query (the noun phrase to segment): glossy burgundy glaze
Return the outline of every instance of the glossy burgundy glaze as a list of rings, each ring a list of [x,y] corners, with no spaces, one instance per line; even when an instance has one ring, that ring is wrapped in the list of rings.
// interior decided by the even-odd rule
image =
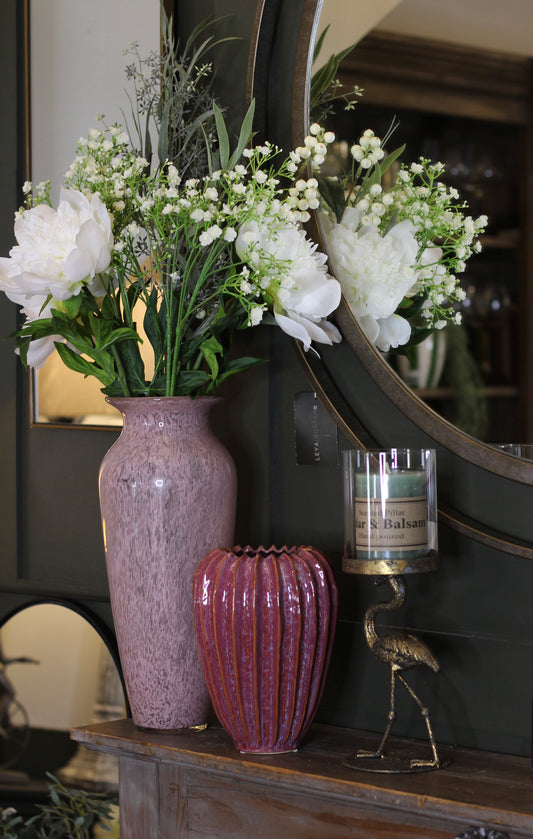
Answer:
[[[194,614],[201,659],[216,715],[241,752],[266,753],[295,751],[315,716],[323,690],[330,659],[337,613],[337,589],[327,560],[318,550],[308,547],[257,549],[237,547],[232,550],[215,549],[205,556],[195,573],[193,587]]]
[[[134,723],[144,728],[171,730],[206,724],[210,704],[196,643],[191,600],[192,576],[203,555],[217,545],[227,545],[233,542],[236,489],[236,470],[229,454],[210,430],[208,417],[215,398],[124,398],[108,400],[124,414],[124,426],[121,436],[105,456],[100,469],[99,488],[110,595],[120,657]]]

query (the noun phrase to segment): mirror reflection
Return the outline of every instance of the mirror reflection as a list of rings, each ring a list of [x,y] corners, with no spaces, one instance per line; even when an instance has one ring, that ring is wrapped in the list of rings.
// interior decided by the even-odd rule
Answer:
[[[4,798],[5,806],[15,806],[22,815],[26,806],[45,802],[48,790],[47,772],[51,773],[67,786],[115,794],[118,788],[118,766],[114,757],[92,752],[70,741],[69,732],[73,726],[125,717],[125,703],[121,681],[112,657],[102,638],[87,620],[69,608],[55,604],[44,603],[28,607],[11,616],[0,630],[1,663],[0,678],[0,796]]]
[[[73,159],[79,137],[87,137],[89,129],[97,127],[97,115],[104,114],[108,124],[122,120],[120,105],[127,114],[125,65],[130,61],[122,52],[136,41],[143,55],[160,48],[160,0],[129,0],[127,15],[120,16],[120,30],[117,35],[116,27],[102,24],[109,19],[109,5],[106,0],[92,0],[91,4],[68,0],[49,0],[45,3],[32,3],[30,10],[31,48],[31,178],[35,183],[50,180],[53,186],[52,200],[55,205],[59,196],[59,187]],[[49,422],[69,425],[113,425],[122,421],[118,412],[106,404],[97,383],[70,372],[56,357],[50,357],[44,371],[32,376],[32,421],[40,423]],[[81,88],[84,92],[83,98],[78,94]]]
[[[522,25],[533,13],[517,0],[516,9],[503,12],[497,3],[448,3],[441,13],[417,0],[405,0],[381,10],[380,20],[371,21],[367,32],[340,65],[338,76],[347,92],[357,84],[365,90],[354,109],[346,111],[341,103],[328,116],[327,127],[334,130],[338,140],[329,161],[332,175],[368,126],[383,138],[394,116],[399,124],[387,147],[388,153],[405,142],[404,160],[411,161],[422,157],[445,164],[445,183],[467,200],[472,215],[487,214],[490,223],[482,237],[482,253],[474,254],[459,277],[463,299],[454,301],[452,310],[463,319],[460,327],[452,323],[420,344],[409,359],[393,351],[388,357],[392,367],[429,405],[469,434],[492,443],[515,439],[532,440],[533,426],[529,405],[527,314],[529,298],[527,270],[529,246],[523,232],[527,210],[533,200],[527,189],[528,154],[527,133],[531,124],[529,77],[533,46],[532,29]],[[347,47],[354,38],[337,2],[326,0],[320,20],[324,27],[331,23],[321,54],[322,59]]]

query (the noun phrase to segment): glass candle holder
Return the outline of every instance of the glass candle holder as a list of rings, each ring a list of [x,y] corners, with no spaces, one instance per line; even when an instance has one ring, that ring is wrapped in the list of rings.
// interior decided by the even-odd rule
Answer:
[[[384,451],[370,450],[348,450],[343,453],[344,467],[344,510],[345,532],[344,571],[367,574],[406,573],[436,568],[438,546],[436,490],[436,452],[431,449],[398,448]]]

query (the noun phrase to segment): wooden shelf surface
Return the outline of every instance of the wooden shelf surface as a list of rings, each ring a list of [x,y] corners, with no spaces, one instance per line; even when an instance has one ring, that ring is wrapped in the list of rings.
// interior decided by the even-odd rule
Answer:
[[[469,825],[490,824],[510,831],[511,838],[533,836],[533,784],[530,762],[527,758],[470,750],[444,748],[440,751],[451,759],[449,765],[436,771],[392,775],[358,771],[344,765],[344,761],[361,748],[375,748],[380,735],[323,725],[314,725],[298,752],[280,755],[244,755],[236,750],[227,734],[217,725],[200,732],[162,734],[138,730],[129,718],[106,723],[75,728],[71,733],[73,739],[89,747],[136,760],[178,765],[183,769],[208,771],[244,781],[268,785],[270,789],[290,790],[291,795],[313,795],[364,808],[377,806],[385,813],[393,811],[399,819],[416,812],[445,825],[451,820]],[[430,757],[428,745],[393,739],[391,743],[396,750],[422,748]]]

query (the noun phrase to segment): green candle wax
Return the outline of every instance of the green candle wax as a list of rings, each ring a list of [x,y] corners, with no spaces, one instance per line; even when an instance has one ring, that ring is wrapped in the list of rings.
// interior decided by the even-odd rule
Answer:
[[[389,472],[356,474],[355,479],[355,540],[357,557],[368,559],[406,559],[422,556],[428,552],[427,503],[426,474],[425,470],[393,470]]]

